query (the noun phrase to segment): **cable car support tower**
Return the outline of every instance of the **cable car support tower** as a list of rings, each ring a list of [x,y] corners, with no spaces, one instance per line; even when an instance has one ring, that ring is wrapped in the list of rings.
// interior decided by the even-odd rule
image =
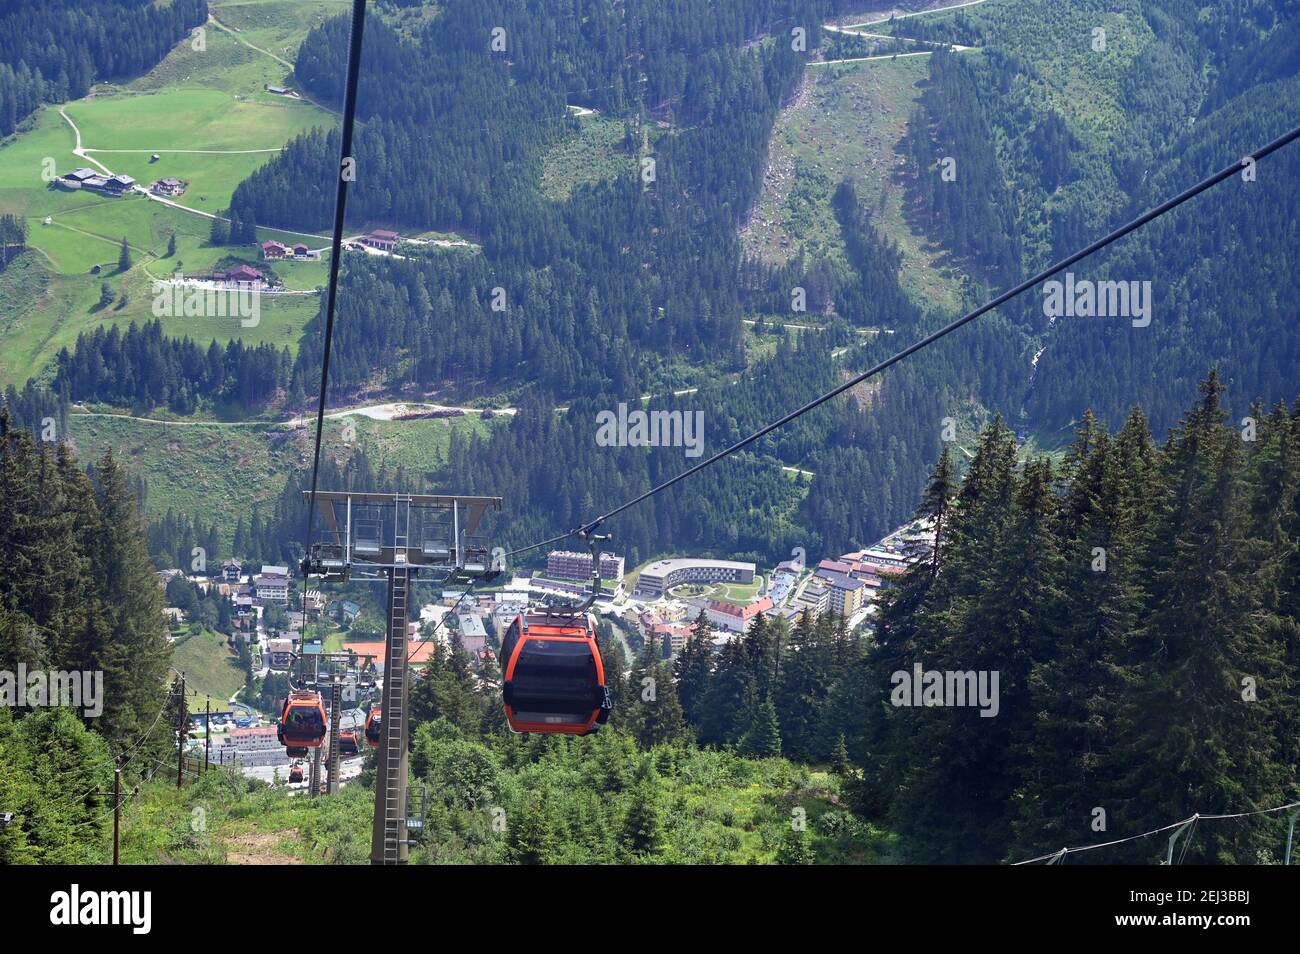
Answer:
[[[305,576],[321,576],[325,581],[384,580],[387,585],[387,614],[383,679],[380,699],[383,715],[377,762],[371,864],[406,864],[409,854],[407,822],[408,712],[409,689],[408,628],[412,583],[417,576],[438,584],[463,584],[497,575],[489,563],[487,543],[477,533],[487,508],[501,509],[501,497],[317,491],[314,496],[324,526],[318,539],[313,542],[301,566]],[[337,756],[331,752],[331,767],[337,766]]]

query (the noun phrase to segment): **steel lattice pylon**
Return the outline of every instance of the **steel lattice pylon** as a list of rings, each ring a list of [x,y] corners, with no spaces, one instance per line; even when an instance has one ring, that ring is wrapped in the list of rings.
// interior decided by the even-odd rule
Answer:
[[[439,582],[464,582],[493,575],[486,545],[476,532],[488,507],[500,508],[500,497],[354,492],[316,492],[315,498],[325,523],[320,539],[313,542],[301,565],[305,575],[323,576],[326,580],[385,579],[387,583],[387,617],[382,695],[383,732],[377,752],[376,790],[371,857],[372,864],[404,864],[409,856],[407,825],[408,707],[410,675],[407,633],[412,579],[422,575]],[[336,766],[335,741],[331,739],[331,766]]]

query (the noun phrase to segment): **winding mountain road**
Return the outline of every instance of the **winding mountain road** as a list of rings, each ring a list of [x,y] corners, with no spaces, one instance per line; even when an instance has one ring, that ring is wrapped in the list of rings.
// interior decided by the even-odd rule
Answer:
[[[493,415],[512,416],[518,412],[516,408],[477,408],[406,402],[383,402],[340,409],[326,413],[326,419],[335,420],[351,416],[360,416],[379,421],[418,419],[425,415],[443,412],[461,412],[466,416],[480,414],[489,409]],[[216,421],[204,420],[181,420],[161,419],[108,412],[95,412],[80,410],[74,405],[70,416],[121,419],[137,422],[171,426],[262,427],[279,427],[298,428],[315,422],[315,414],[277,420]]]

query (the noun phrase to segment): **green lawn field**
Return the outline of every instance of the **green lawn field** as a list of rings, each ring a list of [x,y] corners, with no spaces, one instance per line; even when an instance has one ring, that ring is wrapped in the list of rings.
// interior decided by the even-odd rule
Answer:
[[[185,194],[174,201],[187,207],[217,214],[228,207],[235,186],[267,161],[291,138],[314,127],[333,125],[333,115],[306,102],[250,91],[240,94],[214,89],[179,88],[149,93],[103,92],[67,105],[64,110],[81,131],[82,145],[92,157],[115,172],[130,174],[143,185],[161,177],[177,178],[191,183]]]
[[[330,122],[330,114],[321,112],[309,104],[280,97],[250,98],[218,90],[184,88],[148,93],[136,93],[98,87],[92,96],[67,104],[65,110],[82,132],[82,146],[89,150],[138,150],[143,152],[173,150],[227,150],[236,151],[278,148],[295,133]]]
[[[227,700],[244,685],[244,675],[237,655],[227,647],[225,637],[220,633],[200,628],[188,635],[181,636],[174,645],[171,665],[177,670],[185,673],[187,693],[191,712],[202,712],[205,699],[212,698],[214,708],[227,708]],[[188,634],[194,628],[187,624],[184,629]]]

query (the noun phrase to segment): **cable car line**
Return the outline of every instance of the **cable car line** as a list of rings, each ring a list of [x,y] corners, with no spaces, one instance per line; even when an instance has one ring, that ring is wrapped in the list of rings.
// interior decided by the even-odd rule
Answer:
[[[576,528],[535,543],[508,551],[506,557],[522,554],[560,542],[574,536],[584,536],[593,532],[610,519],[748,446],[775,430],[829,401],[1016,297],[1050,277],[1144,226],[1241,171],[1248,161],[1257,161],[1300,138],[1300,127],[1295,127],[1268,143],[1135,218],[978,307],[831,390],[682,472],[583,524]]]
[[[597,532],[607,521],[751,445],[777,429],[877,375],[1083,259],[1104,248],[1232,176],[1242,168],[1300,138],[1299,126],[1123,225],[829,391],[696,464],[569,531],[505,553],[513,557],[577,536],[592,545],[596,583],[586,604],[519,615],[502,640],[503,701],[511,727],[516,730],[581,734],[591,731],[609,714],[609,695],[588,609],[600,593]],[[341,150],[325,314],[324,337],[304,549],[310,553],[318,491],[319,470],[345,218],[366,0],[354,0],[341,132]],[[280,721],[280,738],[293,756],[320,745],[326,730],[320,692],[293,692],[286,698]],[[402,813],[398,810],[395,823],[381,807],[377,790],[374,862],[401,861]],[[442,630],[447,618],[473,590],[471,584],[420,645]],[[404,703],[384,720],[404,725],[406,717]],[[304,559],[302,617],[305,630],[308,570]],[[390,593],[390,631],[393,598]]]
[[[341,122],[341,140],[332,235],[320,382],[314,441],[311,481],[303,541],[304,553],[310,553],[317,497],[320,458],[327,394],[333,331],[337,308],[338,279],[340,270],[348,185],[355,174],[352,151],[365,16],[366,0],[353,0],[343,112]],[[317,690],[312,703],[302,694],[292,692],[285,698],[277,732],[281,742],[291,741],[290,754],[319,746],[324,736],[324,717],[323,698]],[[304,636],[307,623],[308,574],[304,572],[302,581],[301,616]],[[321,722],[320,737],[314,736],[317,711]],[[307,722],[300,725],[294,724],[308,716]]]
[[[475,585],[480,581],[476,580],[470,583],[465,590],[448,611],[440,618],[431,632],[412,647],[408,652],[408,657],[414,656],[415,652],[429,641],[437,636],[438,632],[442,629],[445,622],[451,615],[455,614],[462,601],[473,592]]]
[[[332,337],[336,313],[338,277],[340,269],[348,184],[354,173],[346,164],[352,160],[352,147],[365,15],[365,0],[353,0],[353,5],[343,114],[341,122],[341,145],[332,236],[320,383],[316,421],[310,493],[305,524],[304,551],[310,552],[318,485],[319,467],[332,345]],[[307,576],[304,572],[302,609],[304,628],[306,623]]]

